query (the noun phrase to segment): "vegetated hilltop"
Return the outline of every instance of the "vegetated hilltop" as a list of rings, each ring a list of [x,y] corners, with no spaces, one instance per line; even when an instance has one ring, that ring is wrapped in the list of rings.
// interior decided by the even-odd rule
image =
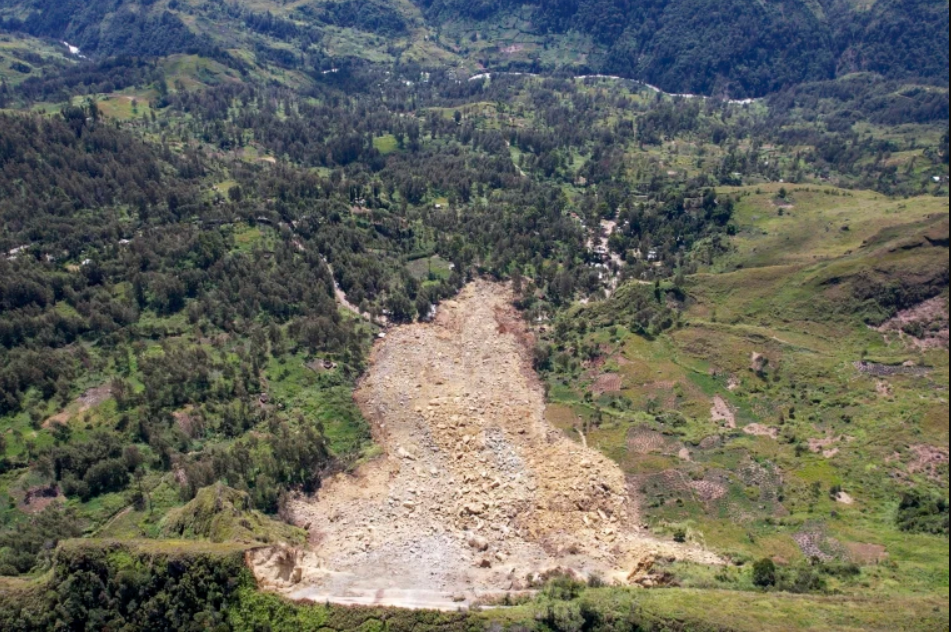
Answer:
[[[319,68],[327,56],[351,55],[383,61],[403,58],[424,62],[481,64],[495,69],[530,70],[565,68],[584,73],[608,73],[643,80],[669,92],[757,96],[806,81],[828,80],[850,72],[871,71],[889,78],[939,84],[948,82],[948,5],[946,0],[878,0],[871,2],[783,0],[766,4],[749,0],[562,0],[555,2],[420,0],[415,5],[392,0],[294,3],[262,2],[213,3],[182,0],[166,3],[122,2],[93,4],[44,0],[6,1],[0,4],[6,28],[69,42],[89,55],[167,55],[175,53],[202,54],[246,71],[255,65],[271,63],[300,70]]]
[[[57,5],[31,22],[26,4],[6,3],[0,45],[0,456],[0,573],[21,576],[3,586],[36,586],[52,601],[9,599],[3,617],[40,603],[36,627],[53,627],[78,590],[91,600],[71,611],[71,623],[135,620],[130,596],[149,583],[148,556],[157,550],[188,558],[209,540],[239,541],[242,547],[303,537],[282,522],[297,495],[311,496],[333,475],[350,471],[380,452],[352,395],[373,340],[389,325],[430,318],[432,309],[479,275],[512,282],[519,307],[543,339],[532,358],[548,385],[549,421],[617,461],[653,537],[670,546],[704,547],[736,563],[717,569],[659,559],[642,572],[646,584],[679,585],[690,592],[589,588],[561,577],[535,602],[497,614],[500,625],[556,629],[630,624],[634,616],[749,629],[815,626],[814,612],[835,612],[831,627],[894,628],[896,612],[916,610],[923,630],[946,618],[947,541],[947,329],[948,88],[864,73],[793,85],[753,103],[665,96],[628,80],[492,74],[468,82],[457,51],[433,34],[411,4],[400,4],[405,27],[390,25],[383,8],[366,31],[345,24],[372,17],[335,4],[315,34],[297,5],[180,3]],[[146,541],[142,565],[119,555],[108,568],[61,565],[55,543],[65,539]],[[179,572],[155,603],[176,602],[197,625],[241,626],[215,601],[188,600],[190,577]],[[245,622],[281,615],[320,626],[327,610],[296,607],[241,584],[254,606],[242,611]],[[751,607],[767,589],[784,618]],[[56,29],[28,34],[45,14]]]

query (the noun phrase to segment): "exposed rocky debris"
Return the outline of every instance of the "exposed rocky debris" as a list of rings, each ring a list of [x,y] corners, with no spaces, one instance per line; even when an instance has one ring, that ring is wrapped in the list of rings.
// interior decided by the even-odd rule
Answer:
[[[652,453],[662,453],[667,450],[669,441],[664,435],[658,432],[641,427],[631,429],[627,441],[627,446],[629,451],[634,454],[644,455]]]
[[[728,481],[725,476],[721,476],[719,480],[711,480],[707,479],[697,480],[691,480],[689,483],[690,488],[695,492],[696,498],[702,502],[709,502],[717,500],[725,496],[728,490]]]
[[[908,472],[912,474],[922,473],[929,479],[935,482],[947,481],[947,475],[949,459],[949,451],[947,447],[922,444],[916,444],[909,447],[909,451],[913,456],[907,466]]]
[[[808,439],[808,446],[810,451],[814,453],[820,453],[826,458],[831,458],[835,456],[839,453],[840,449],[836,444],[844,442],[852,442],[854,437],[846,435],[842,435],[834,436],[828,435],[821,438],[812,438]]]
[[[886,343],[894,336],[909,346],[921,349],[934,348],[949,348],[949,328],[948,301],[946,297],[937,296],[926,300],[910,308],[900,311],[894,316],[875,328],[884,335]]]
[[[855,502],[853,497],[849,494],[843,491],[839,491],[832,497],[836,502],[847,505],[851,505]]]
[[[839,541],[826,535],[820,527],[814,526],[802,530],[792,536],[803,554],[808,558],[814,558],[826,562],[838,559],[848,559],[848,551]]]
[[[259,551],[251,559],[260,581],[295,597],[342,602],[454,608],[488,594],[525,589],[527,577],[558,566],[582,576],[595,572],[608,579],[625,582],[640,561],[657,556],[719,564],[719,557],[701,549],[654,538],[638,527],[637,512],[620,467],[597,451],[575,443],[545,421],[543,391],[531,368],[527,344],[530,336],[511,307],[511,294],[504,286],[481,281],[469,285],[456,300],[443,303],[434,322],[395,328],[373,349],[370,369],[355,396],[386,454],[351,473],[328,479],[317,497],[294,499],[288,509],[295,523],[310,530],[312,548],[294,555],[294,571],[287,572],[271,550]]]
[[[917,366],[912,364],[894,365],[889,365],[865,361],[853,361],[853,365],[859,372],[878,377],[884,377],[901,374],[919,376],[925,375],[930,372],[930,368]]]
[[[750,423],[743,427],[743,431],[744,433],[756,436],[766,436],[775,439],[779,437],[779,429],[774,427],[767,426],[759,423]]]
[[[736,421],[734,412],[720,395],[715,395],[713,399],[713,404],[710,410],[711,421],[718,423],[722,423],[726,427],[732,429],[736,427]]]
[[[64,410],[46,419],[42,425],[45,428],[49,428],[54,424],[65,425],[70,422],[73,418],[97,406],[102,403],[112,395],[111,388],[111,384],[102,384],[104,385],[87,389],[83,394],[78,397]]]

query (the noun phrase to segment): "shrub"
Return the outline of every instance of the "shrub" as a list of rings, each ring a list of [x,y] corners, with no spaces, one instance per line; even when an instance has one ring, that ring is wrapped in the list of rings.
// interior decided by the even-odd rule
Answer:
[[[778,582],[779,588],[785,591],[796,593],[823,592],[826,588],[826,580],[819,574],[823,567],[802,566],[792,569],[782,577],[782,581]]]
[[[578,597],[581,593],[584,587],[584,583],[576,580],[568,575],[558,575],[550,579],[542,592],[549,598],[554,600],[569,601]]]
[[[752,572],[753,576],[752,578],[754,585],[764,588],[770,587],[776,585],[776,567],[774,562],[768,558],[762,558],[754,563]]]
[[[660,424],[674,428],[681,428],[687,425],[687,420],[685,416],[678,411],[672,410],[667,410],[655,415],[655,421]]]
[[[125,460],[121,458],[112,458],[95,464],[85,473],[84,480],[88,487],[88,496],[95,496],[105,493],[121,490],[128,484],[129,476],[127,465]]]
[[[936,534],[949,534],[949,507],[947,499],[939,497],[930,497],[916,490],[912,490],[902,494],[898,509],[896,521],[900,531]]]

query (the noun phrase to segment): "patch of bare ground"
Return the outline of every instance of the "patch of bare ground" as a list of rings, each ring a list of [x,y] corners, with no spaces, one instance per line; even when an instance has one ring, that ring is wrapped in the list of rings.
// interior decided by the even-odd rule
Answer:
[[[851,505],[855,502],[853,497],[849,494],[843,491],[840,491],[835,494],[833,498],[836,502],[847,505]]]
[[[865,565],[882,563],[888,559],[888,554],[885,547],[881,545],[855,542],[846,542],[844,545],[848,552],[850,558],[855,562]]]
[[[875,329],[883,334],[887,344],[891,337],[896,337],[907,345],[921,349],[949,347],[949,322],[948,299],[938,296],[926,300],[910,308],[901,311]]]
[[[804,556],[811,559],[815,558],[826,562],[836,559],[842,559],[848,556],[848,550],[837,540],[826,535],[820,527],[815,526],[806,528],[792,536],[799,547]]]
[[[851,442],[855,438],[847,435],[840,435],[838,436],[828,436],[821,438],[810,438],[808,441],[809,450],[814,453],[820,453],[826,458],[831,458],[835,456],[839,453],[840,449],[836,444],[844,441]]]
[[[183,434],[189,437],[195,437],[198,423],[196,419],[192,415],[192,408],[189,406],[185,408],[171,413],[175,421],[176,425]]]
[[[710,502],[721,498],[726,495],[728,489],[726,485],[720,482],[705,479],[701,480],[690,481],[689,485],[696,495],[699,500],[703,502]]]
[[[713,404],[710,410],[711,421],[718,423],[722,423],[728,428],[734,429],[736,426],[735,414],[724,399],[719,395],[715,395],[713,399]]]
[[[604,355],[599,355],[594,358],[588,359],[582,361],[582,367],[588,370],[589,376],[596,376],[599,369],[606,363],[607,359]]]
[[[543,391],[531,367],[528,351],[531,338],[511,306],[511,292],[504,286],[479,280],[465,288],[456,300],[444,302],[434,322],[393,328],[373,349],[368,374],[362,379],[355,396],[385,454],[351,472],[329,478],[316,497],[298,497],[286,508],[294,522],[310,530],[312,545],[306,550],[282,554],[282,563],[275,562],[276,549],[255,550],[248,558],[260,583],[297,599],[453,609],[484,597],[526,589],[526,578],[559,567],[582,577],[594,572],[623,583],[645,559],[662,557],[720,564],[720,558],[700,548],[657,539],[640,529],[635,506],[620,468],[599,452],[572,441],[546,421]]]
[[[917,366],[913,360],[909,360],[900,365],[890,365],[859,360],[852,363],[859,372],[876,377],[888,377],[898,375],[924,376],[931,372],[931,367]]]
[[[680,494],[695,496],[691,486],[691,481],[682,471],[675,469],[669,469],[663,471],[631,477],[631,485],[637,487],[641,493],[649,493],[656,496],[665,496],[669,497]]]
[[[775,496],[782,484],[782,477],[778,470],[768,461],[761,463],[746,456],[745,462],[742,462],[736,473],[738,477],[745,485],[755,487],[760,490],[761,495],[770,495]]]
[[[907,466],[908,472],[912,474],[921,473],[934,482],[940,482],[947,479],[949,452],[949,448],[923,444],[916,444],[909,447],[912,457]]]
[[[595,395],[599,395],[611,392],[620,392],[622,385],[622,379],[619,374],[611,373],[601,373],[595,380],[591,387],[591,392]]]
[[[704,438],[700,441],[699,448],[702,450],[711,450],[716,448],[723,444],[723,438],[718,435],[712,435]]]
[[[768,426],[758,423],[750,423],[743,427],[743,431],[744,433],[756,436],[766,436],[775,439],[779,436],[779,432],[778,428]]]
[[[57,485],[49,485],[47,486],[39,486],[28,489],[25,493],[23,499],[18,505],[18,509],[24,513],[31,514],[35,514],[41,512],[52,504],[65,501],[65,498]]]
[[[641,455],[649,454],[655,452],[664,452],[668,444],[667,440],[661,433],[647,429],[641,428],[633,428],[629,433],[627,440],[628,449],[631,453]]]
[[[111,388],[111,384],[105,384],[88,389],[81,395],[74,400],[66,409],[46,419],[41,426],[48,429],[53,424],[65,425],[73,418],[102,403],[112,395]]]
[[[632,454],[638,455],[657,454],[672,455],[684,461],[691,461],[691,451],[680,442],[666,437],[661,433],[645,427],[636,427],[629,430],[626,441],[628,451]]]

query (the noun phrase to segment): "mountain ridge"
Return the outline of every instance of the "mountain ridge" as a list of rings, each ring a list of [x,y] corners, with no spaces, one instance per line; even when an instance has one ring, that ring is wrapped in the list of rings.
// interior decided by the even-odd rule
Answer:
[[[578,73],[610,73],[650,83],[668,92],[743,97],[760,96],[805,82],[831,79],[851,72],[869,70],[891,79],[940,84],[948,82],[948,4],[943,0],[878,0],[864,9],[842,0],[783,0],[769,5],[748,0],[561,0],[553,2],[418,0],[412,5],[390,0],[280,4],[276,2],[148,2],[121,0],[96,5],[48,0],[0,1],[0,26],[8,30],[66,41],[90,55],[164,56],[175,53],[203,54],[242,69],[248,64],[243,48],[259,59],[287,67],[304,67],[341,54],[333,40],[342,32],[352,32],[361,40],[348,54],[370,58],[401,60],[404,52],[418,48],[417,58],[424,63],[517,70],[573,69]]]

